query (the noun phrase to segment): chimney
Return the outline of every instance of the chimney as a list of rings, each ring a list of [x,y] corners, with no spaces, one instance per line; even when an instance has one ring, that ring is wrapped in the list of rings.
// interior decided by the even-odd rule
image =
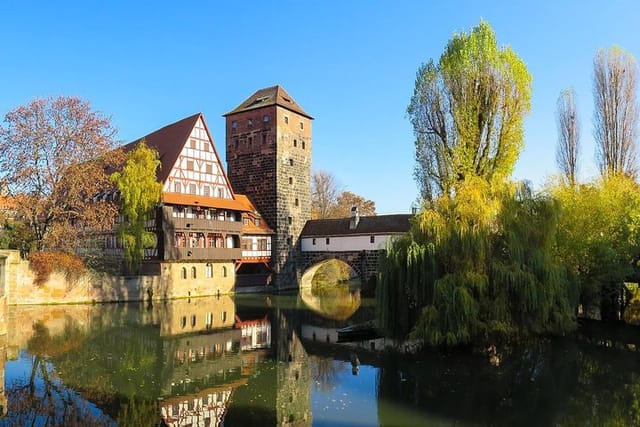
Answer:
[[[356,229],[358,225],[360,217],[359,216],[358,207],[354,205],[351,209],[351,217],[350,222],[349,229],[352,230]]]

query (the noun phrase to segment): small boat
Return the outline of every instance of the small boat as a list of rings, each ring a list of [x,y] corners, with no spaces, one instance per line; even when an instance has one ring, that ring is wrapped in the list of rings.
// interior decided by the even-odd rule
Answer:
[[[377,330],[374,320],[362,323],[348,326],[337,330],[338,336],[337,343],[346,342],[362,341],[379,338],[382,337]]]

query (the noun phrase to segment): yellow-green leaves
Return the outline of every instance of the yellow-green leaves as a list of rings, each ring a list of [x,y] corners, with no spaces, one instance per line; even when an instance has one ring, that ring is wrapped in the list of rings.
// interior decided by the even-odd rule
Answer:
[[[136,270],[143,256],[144,249],[155,246],[155,238],[153,234],[145,230],[145,222],[159,202],[162,194],[162,185],[156,180],[156,171],[160,166],[157,151],[147,146],[143,139],[133,151],[129,151],[126,163],[121,172],[115,172],[110,178],[117,186],[122,199],[121,211],[125,218],[125,222],[118,228],[118,236],[123,241],[125,248],[126,261],[130,270]]]
[[[456,34],[449,42],[437,65],[432,61],[419,68],[414,93],[408,109],[416,137],[416,177],[421,188],[423,198],[431,200],[440,195],[451,195],[455,182],[474,176],[493,181],[508,178],[523,147],[523,120],[530,110],[531,78],[523,61],[508,47],[499,48],[494,33],[489,24],[483,21],[469,33]]]

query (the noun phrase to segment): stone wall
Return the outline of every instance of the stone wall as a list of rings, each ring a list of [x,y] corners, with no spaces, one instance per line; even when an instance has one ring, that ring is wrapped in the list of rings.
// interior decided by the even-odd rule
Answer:
[[[21,259],[18,251],[0,250],[0,256],[5,257],[4,276],[7,303],[11,305],[46,304],[59,304],[124,301],[172,299],[232,293],[234,289],[235,273],[233,261],[212,263],[212,277],[206,277],[207,263],[202,262],[182,263],[159,263],[159,275],[121,276],[113,276],[88,272],[73,281],[69,281],[61,274],[54,271],[43,285],[34,285],[35,276],[29,267],[29,261]],[[0,316],[2,302],[0,297]]]

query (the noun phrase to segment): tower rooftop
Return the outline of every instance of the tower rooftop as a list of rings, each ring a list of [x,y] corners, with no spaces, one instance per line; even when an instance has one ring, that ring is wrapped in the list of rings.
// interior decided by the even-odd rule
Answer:
[[[313,120],[313,117],[306,113],[298,103],[287,93],[285,89],[278,85],[261,89],[253,94],[233,110],[223,115],[224,117],[238,113],[275,105],[285,108],[291,111]]]

